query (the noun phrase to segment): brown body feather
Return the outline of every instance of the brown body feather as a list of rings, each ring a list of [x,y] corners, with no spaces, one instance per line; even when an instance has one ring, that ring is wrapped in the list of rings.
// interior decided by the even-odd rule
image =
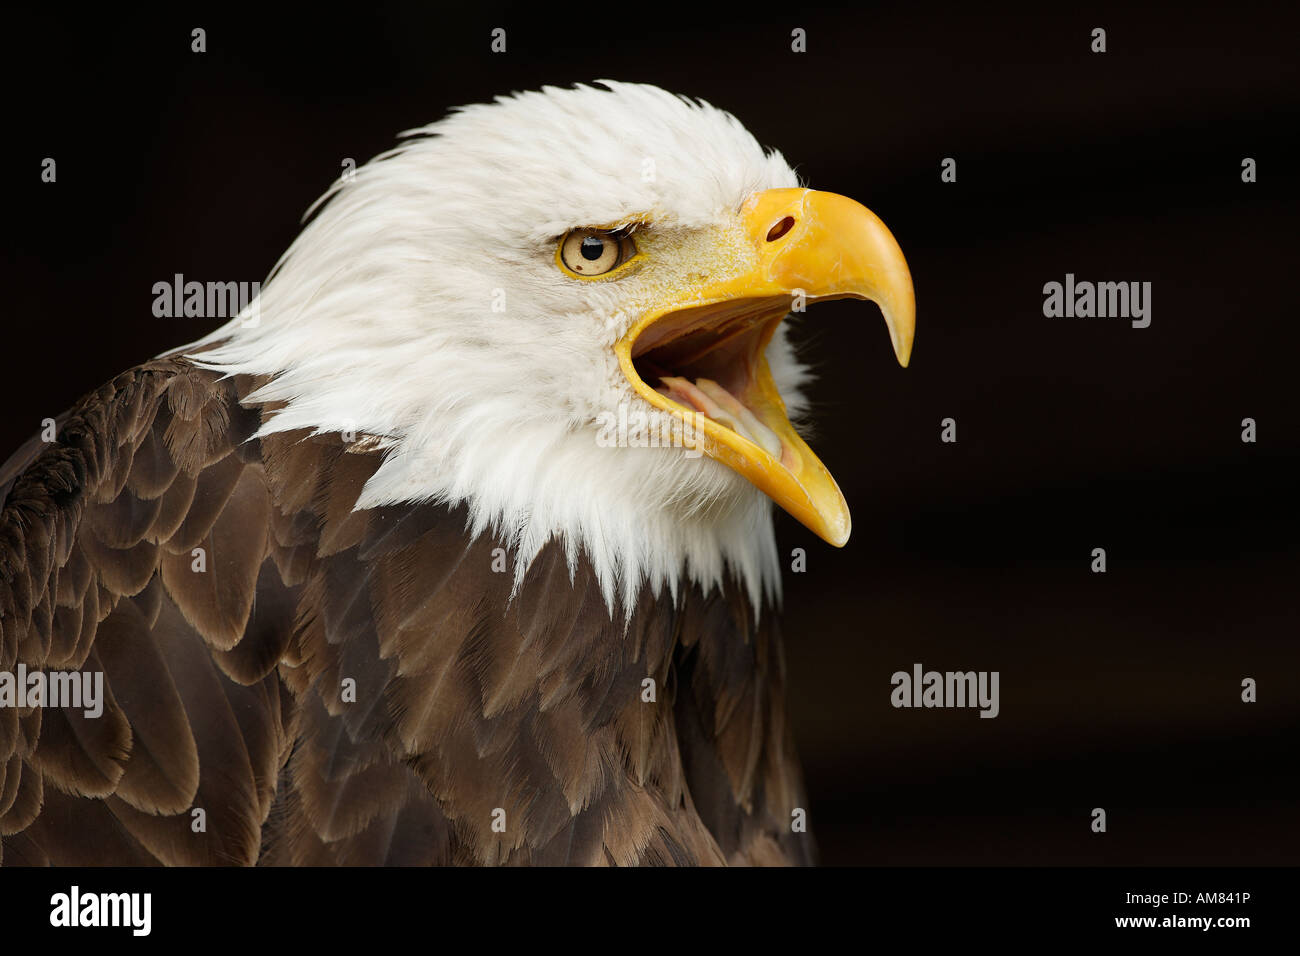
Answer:
[[[757,623],[738,587],[707,595],[689,589],[678,603],[643,592],[626,630],[620,612],[612,620],[585,560],[571,579],[561,546],[543,549],[514,598],[491,537],[469,538],[463,510],[425,504],[352,511],[380,457],[344,445],[339,437],[290,433],[250,441],[261,415],[237,402],[252,387],[165,358],[119,376],[60,420],[55,443],[29,442],[0,472],[0,670],[102,671],[105,712],[93,719],[72,708],[0,708],[0,862],[8,864],[487,864],[610,865],[810,862],[810,836],[791,832],[791,813],[805,804],[784,710],[782,643],[771,613]],[[645,678],[655,680],[657,701],[642,701]]]

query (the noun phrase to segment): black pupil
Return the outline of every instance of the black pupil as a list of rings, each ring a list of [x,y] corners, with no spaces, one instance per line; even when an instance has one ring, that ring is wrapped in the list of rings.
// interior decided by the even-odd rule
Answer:
[[[583,239],[581,246],[581,253],[584,258],[589,261],[594,261],[599,259],[604,254],[605,248],[604,240],[594,236],[588,236]]]

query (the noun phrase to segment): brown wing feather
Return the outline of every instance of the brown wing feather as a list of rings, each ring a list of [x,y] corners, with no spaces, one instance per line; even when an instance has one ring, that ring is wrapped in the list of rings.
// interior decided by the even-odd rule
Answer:
[[[424,504],[354,512],[358,496],[381,457],[332,437],[290,433],[250,441],[260,416],[237,403],[254,383],[222,380],[179,362],[160,360],[118,378],[64,417],[56,444],[27,447],[0,471],[0,489],[9,487],[0,528],[0,670],[78,668],[104,674],[104,715],[91,719],[72,709],[0,709],[0,848],[9,863],[671,865],[804,862],[812,858],[807,836],[790,832],[790,812],[803,801],[784,714],[780,638],[769,616],[757,625],[738,588],[707,596],[691,588],[676,605],[665,595],[641,594],[629,624],[606,608],[587,560],[572,567],[556,542],[534,560],[517,592],[501,541],[467,536],[465,510]]]
[[[710,602],[694,591],[680,607],[644,593],[626,631],[620,613],[611,619],[588,563],[580,559],[571,573],[561,546],[550,544],[535,560],[513,598],[513,572],[501,564],[498,540],[467,538],[463,509],[387,508],[358,519],[350,509],[376,462],[334,467],[346,458],[341,448],[318,438],[310,471],[333,475],[309,504],[333,544],[311,566],[296,640],[304,658],[294,682],[305,707],[312,738],[329,752],[302,750],[290,764],[290,783],[315,839],[351,857],[380,814],[398,813],[403,781],[371,758],[377,748],[415,772],[432,798],[437,830],[444,820],[454,835],[435,861],[493,864],[684,864],[807,860],[799,835],[786,835],[799,784],[783,753],[763,762],[756,756],[768,737],[787,733],[781,713],[770,706],[781,692],[763,692],[775,632],[762,631],[762,658],[755,659],[749,609],[738,594]],[[743,742],[748,766],[728,798],[737,834],[726,851],[697,810],[680,755],[673,694],[683,679],[675,652],[686,622],[718,609],[732,618],[702,621],[690,632],[716,655],[724,638],[752,643],[735,656],[732,712],[746,703],[752,734],[735,731],[717,747],[727,758]],[[306,443],[289,436],[267,441],[268,460],[301,461]],[[656,680],[656,700],[642,700],[642,681]],[[339,796],[364,791],[373,798],[361,813],[362,798]],[[345,679],[355,690],[355,701],[341,699]]]
[[[288,639],[291,614],[283,611],[285,587],[268,560],[269,494],[259,461],[248,462],[241,444],[257,423],[232,402],[233,386],[182,363],[161,360],[124,374],[88,397],[59,421],[56,442],[26,445],[0,472],[5,497],[0,539],[0,672],[77,670],[103,676],[104,714],[94,718],[73,707],[20,710],[18,733],[0,729],[0,852],[8,863],[252,863],[257,857],[263,827],[290,741],[278,676],[273,671]],[[246,627],[259,589],[269,610]],[[194,548],[205,548],[205,565],[197,564]],[[1,729],[14,709],[0,708]]]
[[[686,778],[701,815],[729,862],[754,864],[813,863],[816,850],[808,833],[792,831],[793,811],[807,808],[784,701],[785,666],[778,622],[770,612],[755,625],[751,611],[740,593],[731,590],[707,600],[699,613],[686,617],[675,662],[682,689],[677,696],[676,719]]]

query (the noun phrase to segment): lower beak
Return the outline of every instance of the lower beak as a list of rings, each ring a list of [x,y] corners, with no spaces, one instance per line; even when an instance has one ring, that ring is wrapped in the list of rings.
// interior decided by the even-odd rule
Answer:
[[[861,204],[840,195],[804,189],[773,189],[753,194],[741,210],[742,226],[758,257],[750,270],[724,281],[702,284],[678,301],[662,304],[644,314],[615,346],[624,374],[642,398],[691,427],[702,452],[738,471],[804,525],[837,547],[849,540],[851,521],[848,506],[833,477],[792,427],[766,361],[765,350],[781,320],[802,302],[850,297],[873,300],[881,307],[899,364],[907,366],[913,341],[915,306],[910,272],[899,246],[881,220]],[[663,375],[659,389],[647,384],[637,365],[662,356],[671,361],[673,375]],[[722,387],[713,379],[729,376]]]

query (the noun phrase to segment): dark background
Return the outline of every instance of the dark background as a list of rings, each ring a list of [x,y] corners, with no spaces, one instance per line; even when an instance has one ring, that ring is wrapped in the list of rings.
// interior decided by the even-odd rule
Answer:
[[[779,147],[810,185],[856,197],[885,219],[908,256],[917,290],[918,330],[911,368],[897,368],[875,307],[843,301],[820,306],[804,319],[808,355],[820,366],[813,444],[841,484],[855,515],[854,539],[838,552],[781,515],[781,546],[808,549],[807,573],[787,575],[785,609],[791,704],[810,789],[810,818],[826,863],[1266,864],[1299,862],[1300,613],[1296,598],[1300,430],[1295,392],[1298,197],[1293,142],[1300,99],[1295,15],[1235,3],[1217,10],[913,5],[765,17],[756,5],[729,10],[606,3],[398,12],[367,4],[238,20],[212,10],[97,21],[64,13],[5,15],[6,190],[1,458],[87,391],[123,369],[205,333],[212,323],[152,317],[152,284],[180,272],[198,279],[261,280],[298,230],[300,216],[351,157],[362,162],[452,106],[515,90],[605,77],[653,82],[732,110],[764,144]],[[929,669],[1001,671],[1001,716],[980,720],[973,710],[893,710],[889,675],[917,662]],[[1042,317],[1042,286],[1070,272],[1080,279],[1153,282],[1152,323]],[[1109,833],[1090,832],[1091,808],[1107,808]],[[508,29],[508,53],[488,51],[494,26]],[[958,444],[939,442],[942,418],[958,420]],[[1240,442],[1242,417],[1258,420],[1258,444]],[[192,27],[208,30],[208,53],[190,53]],[[39,182],[43,157],[57,159],[58,184]],[[1092,548],[1107,549],[1109,572],[1090,573]],[[1240,702],[1240,681],[1258,680],[1259,703]],[[1089,52],[1094,26],[1107,29],[1108,53]],[[807,29],[808,53],[789,51],[793,27]],[[1258,160],[1258,183],[1240,182],[1244,156]],[[942,158],[957,159],[958,182],[940,182]]]

